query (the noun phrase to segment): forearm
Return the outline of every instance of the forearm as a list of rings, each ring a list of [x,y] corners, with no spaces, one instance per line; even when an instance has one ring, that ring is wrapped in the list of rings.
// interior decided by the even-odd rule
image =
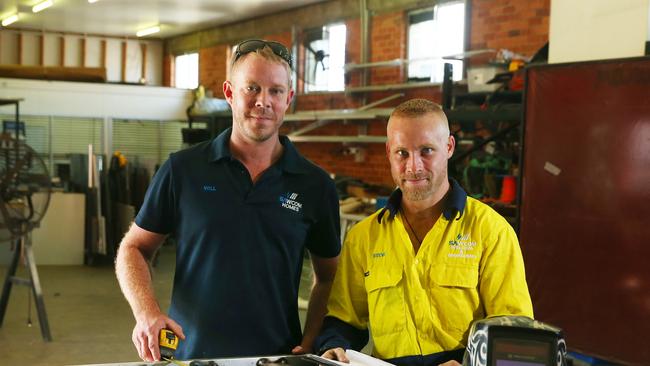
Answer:
[[[120,287],[125,297],[129,304],[136,319],[145,314],[153,314],[162,312],[156,300],[153,288],[151,274],[149,268],[149,263],[142,252],[133,246],[127,245],[122,245],[119,250],[116,260],[116,273]]]
[[[302,344],[311,349],[314,341],[318,335],[322,326],[327,310],[327,300],[328,300],[332,285],[332,281],[324,281],[315,283],[310,294],[310,298],[303,335],[303,340]]]
[[[359,351],[368,343],[369,335],[367,328],[357,328],[333,316],[327,316],[324,320],[322,328],[319,335],[314,343],[314,352],[321,353],[327,350],[339,347],[343,349],[353,349]]]

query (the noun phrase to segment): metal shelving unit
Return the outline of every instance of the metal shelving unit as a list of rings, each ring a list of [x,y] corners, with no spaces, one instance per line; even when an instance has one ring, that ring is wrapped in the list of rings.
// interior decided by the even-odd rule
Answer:
[[[476,179],[472,180],[465,169],[469,166],[467,159],[476,155],[481,155],[484,149],[491,143],[496,143],[509,146],[511,151],[515,151],[515,155],[520,161],[522,154],[523,96],[522,91],[466,92],[456,92],[452,80],[452,68],[450,64],[445,64],[443,87],[443,108],[450,124],[457,123],[463,126],[468,126],[478,120],[493,131],[490,136],[482,139],[461,140],[457,139],[457,148],[454,155],[449,162],[450,175],[454,177],[464,185],[469,194],[475,193],[472,189],[474,185],[467,182],[476,183]],[[486,202],[507,219],[516,230],[518,228],[520,203],[518,197],[511,203],[501,202],[499,197],[488,196]],[[484,168],[485,170],[481,187],[483,192],[492,190],[500,192],[498,180],[493,176],[489,186],[488,172],[491,168]],[[504,175],[499,173],[489,173],[494,176]]]

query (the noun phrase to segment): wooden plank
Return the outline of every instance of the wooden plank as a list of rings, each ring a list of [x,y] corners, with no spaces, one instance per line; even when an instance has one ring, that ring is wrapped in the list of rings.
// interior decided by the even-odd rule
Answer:
[[[106,43],[107,44],[106,40],[101,40],[101,63],[100,61],[101,67],[106,67],[107,47]]]
[[[80,44],[81,62],[81,67],[85,67],[86,65],[86,38],[81,38],[80,40]]]
[[[18,65],[22,65],[23,61],[22,52],[23,54],[23,38],[22,33],[19,32],[17,35],[17,63]]]
[[[146,84],[146,73],[147,53],[147,44],[142,42],[141,47],[142,57],[141,70],[141,74],[140,81],[142,84]]]
[[[95,82],[106,82],[106,68],[75,67],[45,66],[5,65],[0,65],[0,77],[46,80],[78,81]]]
[[[44,66],[45,45],[45,39],[44,34],[41,34],[39,37],[39,64],[40,66]]]
[[[65,67],[65,39],[62,35],[60,38],[60,57],[59,64],[61,67]]]
[[[127,54],[127,42],[123,40],[122,44],[121,65],[121,80],[122,82],[126,82],[126,74]]]

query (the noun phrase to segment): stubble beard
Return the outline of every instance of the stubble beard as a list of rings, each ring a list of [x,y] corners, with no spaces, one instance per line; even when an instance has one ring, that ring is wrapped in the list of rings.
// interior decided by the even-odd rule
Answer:
[[[397,183],[402,192],[404,199],[411,201],[422,201],[432,196],[442,185],[442,181],[444,177],[444,174],[433,176],[433,174],[420,174],[418,175],[404,175],[400,177]],[[424,178],[428,180],[426,186],[416,187],[408,186],[405,182],[406,179],[421,179]]]
[[[257,142],[262,142],[266,141],[272,137],[273,136],[273,132],[269,132],[267,133],[262,130],[257,131],[244,125],[242,128],[245,135],[250,139]]]
[[[400,186],[404,198],[410,201],[420,201],[425,199],[430,196],[433,191],[433,185],[430,180],[427,185],[423,187],[410,187],[405,184],[401,184]]]
[[[244,116],[241,120],[237,122],[240,129],[245,136],[250,139],[257,142],[264,142],[270,139],[278,131],[279,127],[276,129],[271,126],[270,130],[266,128],[255,128],[255,122],[248,119],[252,119],[255,117],[250,117]]]

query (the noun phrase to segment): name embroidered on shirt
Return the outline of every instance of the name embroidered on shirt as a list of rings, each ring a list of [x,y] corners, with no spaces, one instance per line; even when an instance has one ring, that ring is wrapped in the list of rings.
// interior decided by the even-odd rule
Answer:
[[[203,185],[203,190],[206,192],[216,192],[216,187],[212,185]]]
[[[378,253],[373,253],[372,256],[373,258],[377,258],[384,257],[386,255],[385,252],[376,252]]]
[[[449,241],[449,248],[451,252],[447,254],[449,258],[476,258],[476,254],[466,252],[472,252],[476,246],[476,242],[471,240],[469,234],[458,234],[454,239]]]
[[[291,210],[296,212],[300,212],[302,208],[302,203],[301,203],[296,200],[298,196],[298,193],[294,193],[288,192],[286,194],[282,195],[279,196],[279,200],[282,206],[283,207]]]

